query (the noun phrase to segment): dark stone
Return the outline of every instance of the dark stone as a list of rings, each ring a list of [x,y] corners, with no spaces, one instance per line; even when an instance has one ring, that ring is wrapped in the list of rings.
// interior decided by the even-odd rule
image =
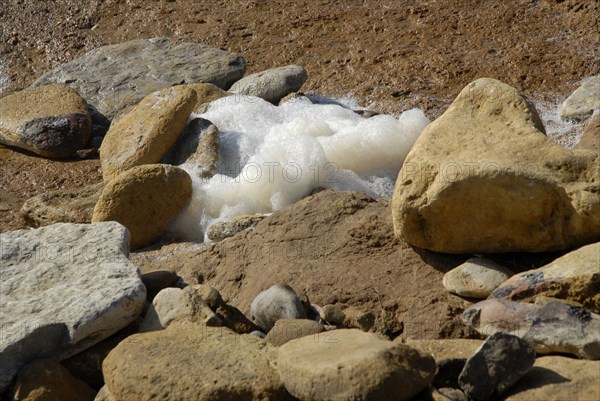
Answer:
[[[450,359],[444,359],[438,363],[438,371],[432,383],[433,386],[437,388],[443,388],[448,387],[457,389],[460,388],[458,380],[461,372],[463,370],[466,363],[466,359],[460,358],[452,358]]]
[[[61,116],[46,117],[30,120],[21,127],[19,134],[23,141],[40,150],[49,151],[64,157],[71,155],[78,150],[85,146],[90,136],[91,126],[89,116],[77,113]]]
[[[475,353],[467,361],[459,377],[459,383],[461,388],[468,397],[476,401],[485,401],[494,399],[506,391],[530,370],[535,361],[535,352],[527,342],[516,336],[499,332],[489,337]]]

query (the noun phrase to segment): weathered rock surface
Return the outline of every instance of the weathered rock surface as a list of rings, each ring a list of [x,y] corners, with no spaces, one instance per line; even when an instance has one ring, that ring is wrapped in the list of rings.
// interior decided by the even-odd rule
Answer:
[[[247,76],[234,83],[229,90],[230,92],[259,97],[272,103],[277,104],[283,98],[290,93],[299,91],[302,86],[306,81],[308,77],[307,71],[303,67],[296,65],[289,65],[289,66],[274,68]]]
[[[394,237],[388,199],[374,200],[361,193],[322,191],[274,213],[264,219],[253,231],[241,233],[225,241],[209,245],[185,244],[166,245],[161,248],[132,254],[132,259],[143,272],[165,268],[175,271],[189,283],[205,283],[219,289],[228,302],[250,316],[249,311],[251,303],[258,293],[277,283],[289,283],[302,297],[306,294],[315,305],[339,304],[347,314],[347,321],[363,321],[365,329],[382,333],[392,331],[406,338],[430,338],[467,337],[478,334],[463,324],[459,316],[470,303],[448,293],[442,285],[443,274],[468,259],[464,256],[439,254],[412,248]],[[359,316],[350,315],[350,306],[360,312]]]
[[[592,150],[596,152],[600,152],[600,112],[592,117],[587,121],[583,132],[581,137],[579,141],[575,147],[577,149],[583,149]]]
[[[12,395],[13,399],[21,401],[91,401],[95,399],[96,392],[85,383],[75,378],[58,361],[51,359],[38,359],[33,361],[21,368],[17,376]]]
[[[319,314],[320,318],[324,321],[330,324],[342,324],[346,317],[344,312],[339,305],[334,305],[328,304],[319,309]]]
[[[138,270],[128,259],[129,236],[126,228],[114,221],[92,225],[58,224],[34,230],[21,230],[0,234],[0,319],[4,328],[0,341],[0,392],[6,388],[21,366],[36,358],[51,357],[63,359],[83,350],[108,337],[134,320],[141,311],[145,297],[145,288],[140,280]]]
[[[0,144],[18,147],[48,158],[62,158],[73,156],[76,151],[82,148],[87,144],[91,130],[91,122],[86,103],[75,90],[63,85],[48,85],[37,88],[30,88],[13,94],[0,99]]]
[[[117,221],[127,227],[131,234],[131,248],[138,248],[149,244],[158,239],[165,231],[168,225],[176,216],[189,199],[192,191],[191,179],[186,172],[176,167],[160,164],[152,164],[135,167],[124,172],[106,184],[94,209],[92,222],[109,221]]]
[[[194,91],[184,86],[174,86],[151,94],[146,97],[128,113],[112,124],[102,143],[99,151],[104,181],[108,182],[120,173],[139,165],[158,163],[165,154],[174,144],[185,126],[189,116],[193,109],[197,99]]]
[[[103,187],[102,183],[97,184],[74,190],[58,190],[35,196],[27,200],[23,205],[20,211],[21,215],[30,226],[37,227],[45,226],[56,223],[91,223],[93,210],[99,198]]]
[[[274,285],[256,296],[251,305],[251,317],[254,322],[266,332],[270,331],[273,327],[276,321],[280,319],[301,319],[306,317],[302,303],[299,297],[289,285]]]
[[[540,268],[523,272],[512,277],[501,285],[491,294],[491,298],[504,298],[515,301],[523,301],[534,302],[543,297],[555,298],[575,302],[596,314],[600,314],[600,243],[594,243],[580,248],[567,254]]]
[[[207,83],[196,83],[187,85],[185,86],[195,91],[197,96],[197,101],[195,107],[193,111],[199,114],[203,113],[208,104],[216,100],[227,96],[231,96],[232,94],[226,91],[215,85]]]
[[[600,110],[600,74],[587,79],[579,88],[564,101],[561,107],[561,118],[566,119],[580,121],[584,120],[591,116],[595,110]]]
[[[189,286],[183,289],[175,288],[167,288],[159,292],[154,299],[145,316],[139,328],[139,332],[145,332],[159,330],[175,324],[196,324],[216,327],[221,326],[221,321],[218,317],[204,301],[194,286]]]
[[[281,319],[276,321],[272,329],[267,334],[265,338],[267,342],[276,346],[282,345],[286,343],[306,336],[315,335],[326,330],[321,324],[313,320],[305,319]],[[318,341],[318,336],[314,336],[315,340]]]
[[[449,339],[435,340],[413,339],[406,339],[405,344],[423,353],[431,355],[435,359],[436,363],[440,363],[445,360],[452,359],[466,359],[473,355],[478,348],[483,344],[483,340],[471,339]]]
[[[484,335],[491,335],[498,332],[503,332],[516,335],[527,341],[539,354],[556,353],[566,353],[589,359],[600,359],[600,315],[594,314],[584,309],[563,304],[555,301],[540,305],[510,301],[503,299],[489,299],[478,303],[467,309],[463,315],[463,321]]]
[[[141,276],[142,281],[146,287],[147,291],[147,299],[151,301],[157,293],[166,288],[171,287],[176,283],[179,278],[176,273],[168,270],[159,270],[155,271],[146,273]]]
[[[507,401],[567,400],[582,400],[590,401],[600,399],[600,387],[598,383],[598,377],[600,370],[600,361],[593,361],[581,360],[559,356],[546,356],[536,359],[534,367],[508,391],[503,399]]]
[[[199,178],[209,179],[215,174],[219,167],[220,138],[218,128],[209,121],[201,118],[195,118],[187,123],[183,131],[179,136],[176,142],[163,157],[162,162],[175,165],[188,164],[193,165],[194,171]]]
[[[121,110],[129,106],[139,103],[145,96],[169,86],[185,83],[211,83],[225,89],[242,77],[245,71],[245,60],[240,56],[202,44],[189,42],[173,42],[164,38],[136,40],[118,44],[99,47],[72,61],[43,74],[33,85],[42,85],[48,83],[65,83],[74,88],[103,115],[111,119]]]
[[[225,328],[218,328],[190,325],[183,325],[163,330],[130,336],[118,345],[109,355],[104,362],[103,369],[107,390],[118,401],[137,401],[147,399],[149,394],[160,401],[185,400],[237,400],[241,401],[270,400],[290,400],[289,396],[285,390],[278,375],[269,362],[274,356],[274,350],[262,340],[253,336],[236,334]]]
[[[277,367],[286,388],[292,395],[302,400],[325,401],[358,400],[402,401],[410,399],[430,384],[433,379],[436,369],[434,359],[405,345],[384,340],[376,335],[363,332],[357,329],[328,331],[317,342],[312,336],[301,338],[296,341],[289,342],[279,347]]]
[[[600,156],[597,152],[568,150],[556,144],[545,136],[542,124],[534,108],[516,89],[493,79],[481,78],[465,87],[444,114],[425,128],[404,162],[395,186],[392,205],[395,233],[411,245],[440,252],[459,253],[486,253],[519,251],[538,252],[564,249],[600,240],[600,170],[598,166]]]
[[[488,297],[497,287],[508,279],[513,273],[508,269],[498,264],[491,260],[483,258],[472,258],[461,265],[453,269],[445,274],[443,280],[444,287],[450,292],[457,295],[467,297],[478,298],[482,299]]]
[[[498,332],[487,338],[478,350],[467,361],[459,377],[459,384],[466,395],[471,399],[479,401],[486,401],[495,398],[504,393],[529,371],[533,365],[536,357],[535,352],[527,342],[516,336]]]
[[[239,232],[252,229],[267,216],[259,214],[247,215],[249,214],[243,214],[235,217],[228,221],[223,221],[214,223],[207,228],[207,236],[209,240],[217,242],[233,236]]]

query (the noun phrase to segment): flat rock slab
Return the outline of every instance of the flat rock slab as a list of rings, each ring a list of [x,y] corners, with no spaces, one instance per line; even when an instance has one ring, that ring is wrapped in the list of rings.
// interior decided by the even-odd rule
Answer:
[[[494,79],[482,78],[471,83],[464,88],[444,114],[425,128],[405,160],[397,179],[392,200],[394,233],[411,245],[439,252],[466,253],[540,252],[566,249],[598,241],[600,236],[600,155],[595,151],[569,150],[548,139],[537,112],[525,97],[514,88]]]
[[[99,47],[68,63],[58,67],[42,75],[33,85],[37,86],[49,83],[64,83],[74,88],[103,115],[111,119],[120,111],[129,106],[134,105],[151,93],[173,85],[185,83],[211,83],[225,89],[243,76],[245,71],[245,60],[240,56],[199,43],[185,42],[173,42],[165,38],[135,40],[124,43]]]
[[[146,293],[137,269],[128,259],[129,245],[129,234],[125,227],[115,221],[90,225],[61,223],[34,230],[21,230],[0,234],[0,319],[2,323],[2,334],[0,341],[0,391],[4,390],[22,366],[33,359],[43,357],[66,358],[79,352],[108,337],[134,320],[141,312]]]
[[[287,390],[294,396],[302,400],[321,401],[349,401],[358,400],[401,401],[410,399],[430,384],[436,372],[436,365],[433,358],[405,345],[385,340],[375,334],[365,333],[357,329],[323,332],[317,339],[313,336],[304,337],[280,346],[278,354],[277,367]]]
[[[569,120],[581,121],[586,119],[592,115],[596,110],[600,110],[600,75],[588,77],[580,87],[563,102],[560,113],[562,118]]]
[[[491,294],[491,298],[504,298],[515,301],[535,302],[543,297],[561,299],[578,303],[596,314],[600,313],[600,243],[594,243],[580,248],[565,255],[542,267],[517,274],[503,283]]]
[[[257,400],[266,401],[290,400],[275,369],[271,366],[270,359],[274,357],[274,350],[259,338],[247,335],[239,335],[225,328],[218,328],[190,325],[185,325],[148,333],[133,335],[124,340],[108,355],[103,364],[103,370],[107,391],[118,401],[135,401],[153,399],[164,401],[186,400],[205,401],[224,400],[253,401]]]
[[[600,315],[594,314],[584,309],[554,301],[541,305],[510,301],[503,299],[488,299],[472,306],[463,312],[463,322],[485,335],[492,335],[498,332],[503,332],[516,335],[530,343],[537,353],[541,354],[556,353],[565,353],[588,359],[600,359]]]
[[[73,88],[63,85],[46,85],[35,88],[29,88],[0,99],[0,143],[24,149],[45,157],[56,158],[63,158],[71,156],[87,144],[91,131],[91,120],[86,103]]]

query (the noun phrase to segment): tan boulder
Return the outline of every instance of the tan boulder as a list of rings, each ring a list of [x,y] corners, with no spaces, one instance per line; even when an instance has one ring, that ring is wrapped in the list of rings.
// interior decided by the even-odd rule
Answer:
[[[93,401],[97,393],[85,383],[77,379],[70,374],[68,370],[55,360],[51,359],[38,359],[33,361],[21,368],[17,376],[12,393],[12,399],[23,401]]]
[[[102,169],[105,182],[109,181],[121,172],[140,165],[158,163],[163,156],[175,142],[185,125],[191,112],[193,111],[197,99],[195,91],[184,86],[174,86],[153,93],[147,96],[129,112],[112,124],[103,141],[99,150]]]
[[[548,299],[566,300],[584,307],[595,313],[600,315],[600,242],[582,247],[563,256],[540,268],[523,272],[512,277],[499,286],[491,295],[492,298],[506,298],[513,301],[544,302]]]
[[[314,336],[304,337],[279,347],[277,367],[287,390],[294,396],[302,400],[323,401],[361,400],[396,401],[409,400],[432,382],[436,371],[436,364],[432,358],[405,345],[385,340],[377,335],[363,332],[357,329],[342,329],[323,333],[316,341]]]
[[[87,144],[91,131],[91,120],[86,103],[75,90],[67,86],[53,84],[23,90],[0,99],[0,144],[18,147],[48,158],[64,158],[72,155]]]
[[[204,108],[210,103],[214,101],[223,97],[231,96],[232,94],[226,91],[215,85],[208,83],[194,83],[185,85],[188,88],[192,89],[196,93],[197,99],[194,111],[198,113],[202,113]]]
[[[519,251],[538,252],[564,249],[600,240],[600,170],[598,166],[600,156],[597,152],[569,150],[557,145],[545,136],[542,124],[533,106],[515,89],[496,80],[481,78],[465,87],[444,114],[425,128],[407,157],[399,174],[393,194],[392,207],[395,234],[413,246],[448,253],[486,253]]]
[[[575,147],[577,149],[585,149],[592,150],[596,152],[600,152],[600,113],[597,113],[587,121],[583,132],[581,137],[579,141]]]
[[[25,202],[20,210],[20,214],[31,227],[41,227],[56,223],[90,223],[92,219],[92,214],[102,190],[104,184],[100,183],[79,189],[69,190],[56,190],[32,197]]]
[[[444,275],[443,282],[444,287],[451,293],[465,297],[469,297],[482,299],[487,297],[501,284],[514,274],[511,271],[489,259],[483,258],[471,258],[461,265],[451,270]]]
[[[149,164],[135,167],[124,172],[116,177],[105,186],[93,212],[92,222],[109,221],[117,221],[127,227],[131,235],[131,248],[137,248],[150,244],[164,234],[167,227],[175,218],[190,198],[192,190],[191,179],[185,171],[173,166],[158,164]]]
[[[254,336],[236,334],[228,329],[191,325],[183,325],[162,330],[130,336],[119,344],[108,356],[103,363],[103,370],[107,390],[114,399],[121,401],[136,401],[148,399],[150,393],[154,399],[163,401],[182,400],[204,401],[213,400],[229,400],[246,401],[265,400],[273,401],[290,399],[270,361],[274,356],[274,350],[261,339]]]
[[[208,239],[217,242],[233,236],[239,232],[252,229],[261,221],[266,217],[266,215],[256,214],[244,214],[234,217],[228,221],[222,221],[214,223],[208,227],[207,234]]]
[[[266,341],[276,346],[279,346],[291,341],[307,336],[314,335],[315,341],[319,338],[318,333],[325,331],[325,328],[319,323],[313,320],[305,319],[281,319],[276,321],[272,329],[270,330],[265,338]]]
[[[482,344],[484,340],[468,339],[443,339],[439,340],[417,339],[406,339],[405,344],[425,354],[431,355],[437,363],[447,359],[466,359],[472,356],[475,352]]]

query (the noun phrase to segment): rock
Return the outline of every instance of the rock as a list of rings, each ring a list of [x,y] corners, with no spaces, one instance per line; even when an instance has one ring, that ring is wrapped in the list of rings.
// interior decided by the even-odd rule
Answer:
[[[6,145],[13,146],[30,151],[42,156],[52,158],[63,158],[72,156],[87,144],[91,130],[91,122],[86,103],[75,90],[63,85],[48,85],[37,88],[30,88],[12,94],[0,99],[0,143]]]
[[[471,303],[450,294],[443,287],[442,280],[444,273],[468,259],[462,255],[439,254],[411,247],[394,237],[389,199],[374,200],[365,194],[353,192],[335,192],[326,190],[301,200],[266,217],[254,230],[224,241],[200,247],[196,244],[165,245],[159,249],[133,253],[132,258],[142,271],[169,268],[190,283],[205,283],[220,290],[230,305],[249,315],[251,303],[258,293],[274,284],[287,283],[295,289],[306,293],[314,304],[343,304],[348,322],[355,321],[352,309],[364,316],[369,330],[383,333],[388,331],[383,319],[377,319],[383,308],[394,315],[395,320],[403,323],[402,336],[406,338],[445,338],[480,336],[461,321],[461,314]]]
[[[266,336],[266,341],[276,346],[279,346],[302,337],[318,334],[325,331],[324,327],[319,323],[313,320],[303,319],[280,319],[275,322],[273,327]],[[314,336],[315,340],[319,337],[318,336]]]
[[[139,328],[139,332],[146,332],[160,330],[174,324],[202,324],[215,327],[221,326],[221,321],[203,300],[197,290],[194,286],[189,286],[183,289],[175,288],[166,288],[158,293],[154,299]]]
[[[437,340],[415,339],[406,339],[405,342],[408,346],[426,354],[432,355],[437,363],[441,363],[445,360],[452,359],[466,359],[473,355],[478,348],[483,344],[483,340],[469,339],[445,339]]]
[[[463,264],[453,269],[445,274],[443,280],[444,287],[451,293],[461,296],[484,299],[488,297],[494,289],[507,280],[513,274],[509,269],[497,264],[491,260],[483,258],[471,258]]]
[[[194,110],[195,113],[200,114],[204,113],[204,109],[212,102],[223,97],[231,96],[232,94],[226,91],[215,85],[207,83],[197,83],[195,84],[189,84],[185,86],[193,90],[194,90],[197,96],[197,101]]]
[[[194,166],[194,170],[199,178],[209,179],[215,174],[219,167],[220,138],[218,128],[209,121],[201,118],[194,118],[187,124],[175,143],[163,158],[162,162],[175,165],[190,164]]]
[[[190,198],[192,190],[190,177],[185,171],[173,166],[155,164],[138,166],[124,172],[106,184],[94,209],[92,222],[109,221],[118,221],[129,229],[131,236],[131,248],[138,248],[149,244],[158,239],[165,231],[168,225],[177,215]]]
[[[303,308],[301,300],[291,287],[287,285],[274,285],[256,296],[251,305],[251,317],[254,322],[266,332],[270,331],[273,327],[276,321],[280,319],[300,319],[305,318],[305,312]]]
[[[598,386],[598,372],[600,372],[600,361],[593,361],[581,360],[559,356],[545,356],[536,359],[534,366],[529,372],[510,389],[503,399],[507,401],[557,400],[600,400],[600,386]]]
[[[34,86],[50,83],[65,83],[74,88],[103,115],[111,120],[120,110],[138,103],[149,94],[167,87],[184,83],[188,84],[205,82],[213,84],[225,89],[242,77],[245,71],[245,60],[240,56],[202,44],[189,42],[173,42],[165,38],[135,40],[118,44],[99,47],[68,63],[51,70],[34,82]]]
[[[464,368],[459,377],[459,384],[466,395],[471,399],[478,401],[486,401],[495,398],[504,393],[529,371],[535,362],[536,354],[527,342],[516,336],[499,332],[489,337],[474,354],[467,361]]]
[[[561,107],[561,117],[568,120],[583,121],[593,114],[594,110],[600,110],[600,74],[586,79],[583,84],[564,101]]]
[[[242,214],[244,215],[235,216],[229,221],[216,222],[209,226],[207,232],[207,237],[212,241],[218,242],[233,236],[239,232],[252,229],[267,216],[259,214],[247,215],[249,214]]]
[[[303,400],[324,401],[360,400],[397,401],[408,400],[428,386],[433,379],[436,369],[434,359],[404,345],[384,340],[377,335],[365,333],[356,329],[341,329],[327,332],[317,341],[311,336],[287,343],[279,347],[277,367],[286,388],[293,396]]]
[[[579,141],[575,147],[577,149],[584,149],[591,150],[596,152],[600,152],[600,113],[597,113],[588,120],[585,126],[581,137]]]
[[[13,399],[24,401],[93,401],[97,393],[85,383],[75,378],[58,361],[51,359],[36,359],[21,368],[17,376],[12,395]]]
[[[196,103],[196,95],[194,91],[184,86],[176,86],[152,93],[146,97],[127,114],[111,125],[110,129],[106,135],[99,150],[104,181],[108,182],[120,173],[139,165],[158,163],[176,141],[185,125]]]
[[[335,325],[344,323],[345,318],[345,314],[339,305],[333,305],[329,304],[322,307],[319,312],[320,318],[326,322],[330,324],[334,324]]]
[[[523,272],[512,277],[501,285],[491,294],[491,298],[504,298],[515,301],[521,301],[534,302],[542,297],[555,298],[575,302],[596,314],[600,314],[600,242],[582,247],[563,256],[540,268]]]
[[[437,372],[433,381],[432,385],[437,388],[453,388],[457,389],[460,388],[458,379],[465,366],[467,359],[461,359],[446,359],[437,363]]]
[[[30,226],[37,227],[45,226],[56,223],[91,223],[93,210],[99,198],[103,187],[102,182],[79,189],[71,190],[58,190],[45,193],[33,197],[27,200],[23,205],[20,211],[21,215]]]
[[[290,399],[285,390],[278,375],[269,362],[274,357],[274,350],[262,340],[253,336],[236,334],[225,328],[218,328],[190,325],[183,325],[163,330],[130,336],[118,345],[109,355],[104,362],[103,369],[107,389],[117,401],[137,401],[146,399],[150,393],[157,400],[165,401],[180,400],[206,401],[211,400],[234,400],[241,401],[268,400],[273,401]]]
[[[516,89],[493,79],[483,78],[467,85],[444,114],[425,128],[404,162],[395,186],[392,202],[394,233],[411,245],[439,252],[458,253],[498,253],[518,251],[537,252],[565,249],[600,240],[600,185],[599,154],[595,152],[565,149],[545,136],[543,126],[534,108]]]
[[[302,86],[308,77],[307,71],[303,67],[296,65],[289,65],[289,66],[274,68],[246,76],[233,84],[230,89],[229,92],[259,97],[274,104],[278,104],[280,100],[290,93],[299,91]]]
[[[460,390],[455,388],[450,388],[447,387],[443,388],[431,388],[431,399],[434,401],[469,401],[466,395]]]
[[[594,314],[584,309],[571,306],[556,302],[551,302],[541,305],[510,301],[503,299],[489,299],[478,303],[467,309],[463,315],[463,322],[485,335],[491,335],[498,332],[503,332],[516,335],[530,343],[538,354],[557,353],[565,353],[588,359],[600,359],[600,315]]]
[[[81,351],[108,337],[134,320],[141,312],[146,293],[137,269],[127,258],[129,238],[126,228],[114,221],[90,225],[84,225],[60,223],[34,230],[20,230],[0,234],[0,317],[3,327],[0,343],[0,392],[4,390],[21,367],[33,359],[44,357],[54,357],[64,359]]]
[[[204,300],[217,315],[221,321],[222,325],[240,334],[248,334],[259,330],[260,328],[251,321],[240,311],[236,308],[226,303],[222,298],[218,290],[207,285],[196,285],[194,287],[203,300]]]
[[[179,277],[176,273],[166,270],[159,270],[155,271],[142,274],[141,279],[146,287],[147,291],[147,299],[150,301],[162,290],[166,288],[174,286]]]
[[[116,401],[106,386],[103,386],[96,396],[97,397],[93,400],[96,401]]]

